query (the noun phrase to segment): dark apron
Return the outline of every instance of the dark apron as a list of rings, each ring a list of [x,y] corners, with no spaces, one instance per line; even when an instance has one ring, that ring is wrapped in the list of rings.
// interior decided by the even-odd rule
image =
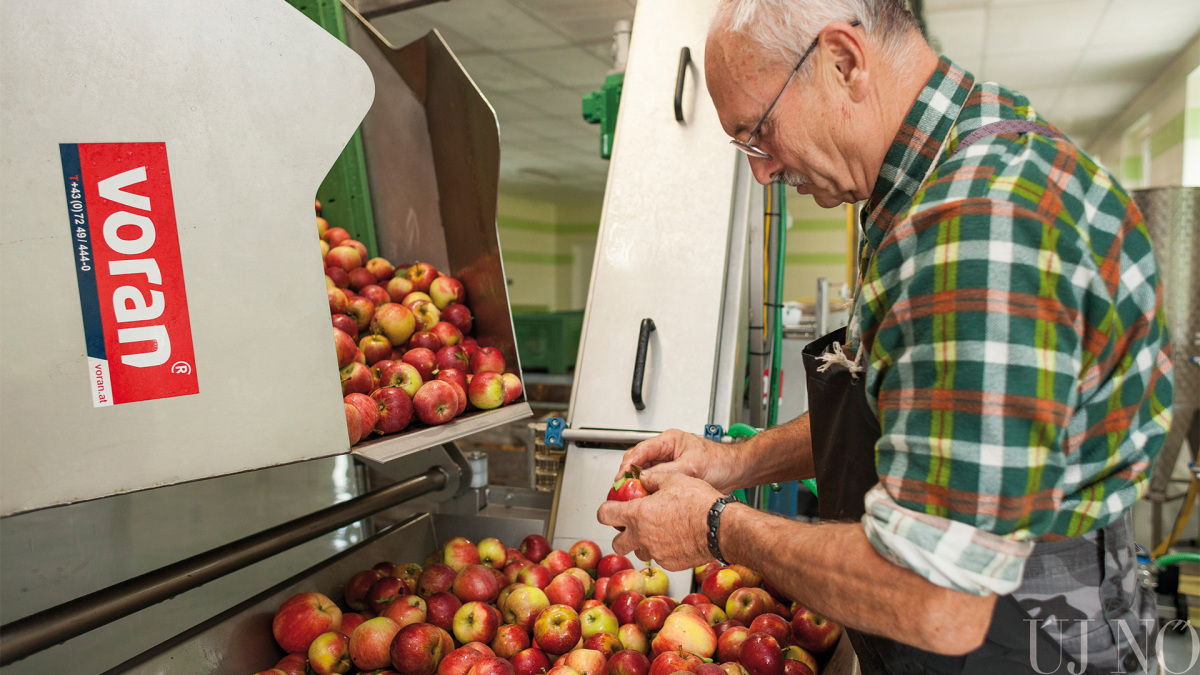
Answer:
[[[860,521],[865,512],[864,497],[879,481],[875,463],[875,446],[881,434],[878,421],[868,406],[865,393],[865,376],[859,374],[855,379],[846,367],[836,364],[821,372],[817,371],[825,362],[817,358],[835,342],[845,344],[845,327],[809,344],[803,352],[807,381],[813,458],[819,494],[818,503],[819,515],[823,521]],[[1012,595],[998,597],[985,643],[975,651],[964,656],[939,655],[888,639],[846,629],[864,675],[936,674],[1005,675],[1067,673],[1068,658],[1062,658],[1058,670],[1053,665],[1059,661],[1060,646],[1030,616]],[[1035,624],[1039,667],[1038,671],[1030,666],[1031,628]]]

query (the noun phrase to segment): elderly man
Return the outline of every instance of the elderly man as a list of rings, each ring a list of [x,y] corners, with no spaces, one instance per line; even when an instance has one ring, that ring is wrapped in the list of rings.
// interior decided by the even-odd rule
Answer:
[[[1112,175],[1039,116],[1024,95],[975,77],[932,51],[897,0],[723,0],[710,30],[705,58],[707,86],[725,130],[749,157],[758,182],[782,181],[826,207],[863,200],[861,271],[848,328],[814,342],[806,351],[811,413],[736,446],[724,446],[673,430],[629,450],[621,470],[640,464],[650,497],[600,507],[599,521],[623,528],[612,547],[678,570],[717,558],[758,569],[786,595],[847,627],[864,672],[1033,672],[1031,653],[1040,650],[1043,673],[1064,655],[1101,672],[1136,672],[1153,647],[1154,594],[1137,586],[1128,508],[1145,492],[1148,471],[1169,423],[1172,389],[1157,270],[1140,213]],[[736,488],[816,476],[822,524],[805,524],[762,513],[721,496]]]

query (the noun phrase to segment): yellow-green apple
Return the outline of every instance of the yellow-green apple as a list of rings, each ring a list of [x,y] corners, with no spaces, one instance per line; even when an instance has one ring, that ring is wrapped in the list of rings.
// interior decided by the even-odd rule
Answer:
[[[371,366],[380,361],[387,359],[391,352],[392,347],[388,339],[381,335],[366,335],[360,341],[358,347],[363,353],[367,365]]]
[[[468,671],[468,675],[516,675],[515,667],[506,659],[496,656],[487,657],[479,661]]]
[[[328,278],[333,281],[336,288],[347,288],[349,284],[349,280],[347,272],[339,267],[328,265],[325,268],[325,273]]]
[[[728,619],[713,625],[714,631],[719,640],[723,633],[731,628],[736,627],[746,627],[739,621]]]
[[[785,661],[785,675],[816,675],[818,668],[817,661],[814,655],[801,647],[796,645],[790,645],[783,649],[783,654]]]
[[[347,272],[356,268],[361,267],[363,261],[360,253],[356,248],[344,244],[333,246],[325,258],[327,266],[337,267]]]
[[[440,348],[436,353],[435,358],[438,371],[454,369],[463,373],[462,383],[465,387],[466,381],[465,375],[469,367],[469,360],[465,352],[461,346],[457,345],[448,345]]]
[[[337,630],[321,634],[314,639],[308,648],[308,657],[309,667],[315,675],[330,675],[348,673],[352,666],[348,648],[349,638]]]
[[[327,292],[329,308],[331,314],[345,314],[348,306],[348,302],[345,296],[340,289],[329,289]]]
[[[594,597],[594,581],[588,572],[578,567],[570,567],[563,572],[570,574],[580,581],[584,588],[584,596],[585,600],[590,599]]]
[[[404,581],[396,577],[384,576],[372,584],[366,593],[366,600],[371,611],[377,615],[381,613],[394,599],[408,594],[409,590]]]
[[[350,658],[354,665],[361,670],[368,670],[385,668],[391,666],[390,647],[395,636],[403,626],[389,618],[381,616],[364,621],[350,636],[348,648]]]
[[[305,675],[305,671],[307,664],[307,654],[289,654],[284,657],[275,665],[275,669],[281,671],[286,675]]]
[[[432,282],[439,277],[439,273],[430,263],[418,262],[408,268],[406,275],[408,279],[412,282],[415,290],[422,292],[427,292],[431,287]]]
[[[354,320],[347,315],[343,314],[333,314],[331,317],[333,327],[345,333],[351,338],[350,342],[354,343],[357,349],[358,328]],[[348,357],[347,364],[353,357],[353,351]],[[339,352],[339,359],[341,359],[341,352]]]
[[[381,281],[386,281],[392,278],[395,272],[394,266],[386,259],[381,257],[372,258],[366,262],[365,268]]]
[[[450,590],[465,603],[475,601],[485,603],[494,601],[501,589],[490,567],[478,564],[470,564],[459,570]],[[477,549],[475,560],[479,560]],[[491,642],[489,640],[479,640],[485,642]]]
[[[525,584],[517,583],[508,583],[507,578],[505,580],[506,585],[500,591],[494,604],[503,614],[505,601],[512,592],[526,585]]]
[[[373,430],[380,434],[396,433],[406,428],[411,422],[413,415],[413,405],[406,392],[400,388],[385,386],[373,391],[370,398],[377,404],[379,410],[378,417]]]
[[[708,575],[701,584],[701,591],[714,605],[725,606],[732,593],[745,585],[741,576],[734,570],[730,568],[722,568]]]
[[[526,537],[522,542],[519,548],[520,552],[531,562],[538,563],[542,561],[551,551],[551,547],[547,539],[541,535],[534,534]]]
[[[386,303],[377,308],[371,322],[371,332],[384,335],[391,343],[395,347],[402,345],[408,340],[416,329],[416,319],[411,310],[397,303]]]
[[[725,671],[726,675],[748,675],[748,673],[744,667],[739,663],[735,661],[729,661],[721,664],[722,669]],[[816,675],[814,673],[809,675]],[[785,672],[786,670],[786,664],[785,666]]]
[[[453,325],[443,320],[440,320],[428,330],[438,337],[444,345],[452,345],[456,346],[463,340],[463,335],[459,329]]]
[[[402,303],[403,298],[413,291],[413,287],[412,282],[405,277],[401,276],[396,276],[387,281],[385,288],[392,302],[397,303]]]
[[[413,305],[422,301],[433,302],[426,292],[414,291],[405,295],[400,301],[400,303],[411,309]]]
[[[519,398],[523,391],[523,386],[519,377],[512,373],[504,373],[502,376],[504,394],[503,405],[510,404]]]
[[[453,277],[439,276],[431,282],[429,293],[437,307],[441,310],[452,303],[465,303],[466,293],[461,282]]]
[[[409,349],[423,348],[431,351],[435,353],[444,346],[440,337],[429,331],[417,331],[410,339],[408,345]]]
[[[500,407],[504,401],[503,378],[500,373],[485,372],[477,374],[470,382],[468,389],[468,396],[472,405],[482,410],[488,410]],[[567,565],[572,564],[568,561]]]
[[[648,654],[650,650],[649,640],[646,634],[633,623],[620,626],[617,635],[624,649],[633,650],[643,654]]]
[[[339,368],[344,367],[352,362],[357,348],[353,338],[348,334],[335,326],[333,332],[335,347]]]
[[[792,640],[801,647],[812,652],[823,652],[833,647],[837,642],[841,634],[841,629],[839,625],[823,617],[800,605],[796,605],[791,622],[791,630]]]
[[[487,656],[472,645],[465,645],[452,651],[443,658],[437,667],[437,675],[466,675],[473,665]]]
[[[506,546],[499,539],[492,537],[481,540],[477,545],[477,550],[479,555],[480,563],[491,567],[495,569],[503,569],[507,556]]]
[[[346,240],[340,245],[354,248],[359,254],[359,259],[363,265],[369,258],[368,252],[364,244],[354,239]]]
[[[517,625],[528,632],[532,632],[535,623],[541,612],[550,606],[548,598],[540,588],[523,584],[508,595],[501,609],[505,623]]]
[[[521,559],[509,562],[504,567],[503,572],[508,580],[512,583],[516,583],[518,580],[518,574],[522,568],[535,564],[526,559]]]
[[[548,568],[552,575],[557,575],[572,567],[574,562],[572,557],[565,551],[556,549],[551,551],[540,563]]]
[[[367,285],[376,285],[378,281],[374,274],[363,267],[358,267],[353,269],[349,270],[348,275],[350,288],[357,292]]]
[[[517,581],[542,589],[546,588],[553,578],[549,569],[539,564],[532,564],[519,570],[517,574]]]
[[[718,639],[718,645],[716,655],[716,660],[724,662],[731,661],[737,661],[740,654],[742,644],[750,634],[749,629],[743,626],[732,626],[723,631]]]
[[[638,570],[629,569],[619,571],[611,576],[606,592],[607,598],[610,602],[616,599],[621,593],[633,591],[643,595],[643,597],[646,593],[645,583],[646,577]]]
[[[416,367],[402,361],[393,361],[391,365],[383,369],[379,375],[379,387],[393,387],[401,389],[411,399],[420,388],[424,381]]]
[[[647,634],[656,632],[662,629],[668,616],[671,612],[667,604],[663,599],[655,597],[648,597],[639,602],[634,611],[634,623]]]
[[[556,655],[564,654],[572,649],[581,639],[581,626],[578,615],[573,609],[564,605],[550,605],[540,613],[535,622],[532,633],[534,643],[545,652]]]
[[[416,589],[417,595],[426,599],[435,594],[445,592],[450,589],[457,574],[456,570],[448,564],[438,562],[425,567],[418,580]],[[440,560],[445,558],[445,550],[441,548],[438,552]]]
[[[429,425],[437,425],[450,421],[458,411],[459,401],[451,383],[435,380],[425,382],[413,397],[414,410],[418,419]],[[477,550],[474,555],[477,562],[478,558]]]
[[[763,579],[762,575],[756,571],[752,569],[739,564],[733,564],[726,568],[732,570],[739,574],[743,582],[743,586],[748,587],[757,587],[761,586]]]
[[[405,595],[395,599],[385,608],[382,615],[396,622],[400,628],[411,624],[425,622],[427,618],[427,605],[423,599],[415,595]]]
[[[344,403],[345,412],[349,445],[353,446],[361,440],[362,436],[362,417],[361,413],[356,407],[349,403]]]
[[[627,557],[617,554],[609,554],[601,558],[597,566],[597,577],[611,577],[617,572],[622,570],[633,569],[633,564]]]
[[[596,542],[589,540],[579,540],[572,545],[568,551],[568,553],[573,560],[575,567],[587,570],[592,570],[596,569],[602,556],[601,550]]]
[[[551,667],[550,660],[543,651],[535,647],[531,647],[520,652],[510,659],[518,675],[545,675]]]
[[[368,619],[365,615],[354,612],[343,613],[341,626],[338,631],[350,638],[354,630]]]
[[[684,651],[705,658],[711,658],[716,651],[717,641],[713,629],[704,621],[703,617],[676,611],[668,616],[662,628],[652,642],[651,647],[655,654],[666,652]]]
[[[446,540],[442,545],[443,563],[454,569],[456,573],[470,565],[478,565],[480,561],[477,546],[466,537],[457,536]]]
[[[583,611],[580,615],[581,629],[581,636],[586,639],[600,633],[606,633],[614,636],[618,634],[620,623],[615,613],[610,609],[601,604]]]
[[[419,328],[417,330],[428,331],[440,321],[440,312],[431,301],[418,301],[410,304],[409,308],[413,313],[416,318]]]
[[[764,633],[751,633],[741,645],[738,662],[745,667],[750,675],[783,675],[784,667],[784,659],[780,645],[773,637]]]
[[[520,652],[530,647],[531,643],[528,632],[518,626],[510,624],[504,624],[499,627],[491,645],[496,655],[502,658],[510,659]]]
[[[410,349],[406,352],[402,358],[403,362],[407,363],[416,368],[423,381],[427,382],[433,379],[433,375],[437,368],[435,354],[431,349],[418,347]]]
[[[469,309],[466,305],[458,303],[451,303],[442,309],[442,320],[454,326],[465,336],[469,334],[473,325],[473,317]]]
[[[644,598],[643,594],[637,591],[627,591],[620,593],[609,601],[610,608],[617,617],[620,625],[635,623],[635,615],[636,607],[641,603]]]
[[[583,675],[606,675],[607,656],[598,650],[583,648],[573,650],[566,654],[566,665],[578,671]]]
[[[618,652],[608,659],[607,669],[608,675],[648,675],[651,661],[642,653],[632,649],[626,649]]]
[[[683,651],[670,651],[657,654],[651,664],[648,675],[667,675],[671,673],[684,671],[691,672],[703,662],[701,658],[693,654]]]
[[[488,643],[494,638],[501,621],[499,612],[485,602],[475,601],[467,601],[456,611],[452,624],[454,637],[461,643],[476,642]]]
[[[726,602],[725,609],[728,618],[737,620],[748,626],[755,618],[769,609],[767,602],[764,598],[756,593],[750,588],[739,588],[731,594]]]
[[[574,575],[568,574],[564,570],[553,578],[549,584],[545,587],[544,591],[551,604],[568,606],[578,612],[585,598],[585,589],[583,585]]]
[[[658,567],[650,566],[639,571],[644,576],[644,594],[648,596],[664,595],[668,592],[669,584],[669,579],[664,570]]]
[[[429,596],[426,600],[427,610],[427,622],[431,623],[448,632],[453,630],[453,620],[454,616],[463,603],[450,592],[440,592]]]
[[[595,650],[601,652],[607,659],[623,648],[621,642],[615,635],[608,633],[597,633],[584,640],[583,649]]]
[[[392,668],[406,675],[433,675],[437,670],[437,666],[445,655],[453,651],[453,640],[445,630],[429,623],[416,623],[403,628],[398,632],[391,645],[390,652]]]
[[[754,618],[748,627],[749,633],[763,632],[775,638],[778,644],[782,645],[786,645],[790,643],[791,633],[791,628],[788,622],[778,615],[773,613],[764,613]]]
[[[494,372],[500,374],[505,370],[505,361],[503,356],[499,350],[494,347],[480,347],[476,353],[471,356],[470,367],[472,374],[479,374],[483,372]]]

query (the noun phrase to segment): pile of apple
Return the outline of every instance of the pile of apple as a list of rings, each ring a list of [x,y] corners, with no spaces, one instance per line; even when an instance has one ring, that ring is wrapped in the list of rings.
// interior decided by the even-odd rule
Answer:
[[[283,603],[274,615],[272,627],[276,642],[289,654],[262,675],[324,675],[355,672],[388,675],[662,675],[682,670],[700,675],[817,675],[815,654],[831,649],[840,637],[840,627],[781,597],[757,572],[738,565],[723,567],[714,561],[695,570],[699,590],[678,603],[667,596],[668,578],[657,566],[638,569],[623,555],[603,555],[595,541],[577,541],[568,551],[552,550],[544,536],[530,535],[515,549],[492,537],[475,544],[462,537],[451,538],[422,564],[381,562],[348,578],[342,608],[318,592],[299,593]]]
[[[401,432],[416,419],[428,425],[444,424],[470,408],[490,410],[515,401],[523,393],[519,376],[505,372],[505,358],[496,347],[481,346],[470,336],[474,318],[466,302],[466,290],[460,281],[421,261],[398,269],[383,257],[369,258],[366,247],[342,228],[328,226],[316,201],[317,221],[333,328],[333,335],[341,378],[349,440],[352,446],[374,433],[382,435]]]

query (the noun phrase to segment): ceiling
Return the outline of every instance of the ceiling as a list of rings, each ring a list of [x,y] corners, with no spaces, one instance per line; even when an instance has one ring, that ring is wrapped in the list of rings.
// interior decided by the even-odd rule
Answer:
[[[636,0],[453,0],[374,18],[371,23],[395,45],[404,45],[437,27],[495,109],[500,123],[502,148],[501,188],[511,194],[552,198],[598,194],[604,191],[608,162],[598,157],[598,127],[581,120],[581,97],[599,87],[611,66],[611,32],[616,20],[633,18]],[[927,25],[933,45],[982,79],[1001,82],[1027,95],[1042,114],[1084,144],[1102,130],[1200,31],[1200,0],[925,0]]]

